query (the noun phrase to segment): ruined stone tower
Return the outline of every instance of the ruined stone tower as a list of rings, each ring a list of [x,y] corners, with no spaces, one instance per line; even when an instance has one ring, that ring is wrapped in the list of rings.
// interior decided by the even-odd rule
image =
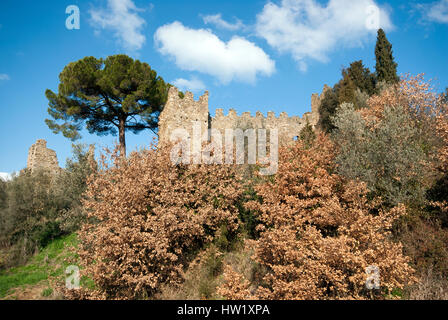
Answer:
[[[27,163],[27,168],[31,173],[37,170],[43,169],[49,171],[53,173],[57,173],[61,170],[58,164],[57,156],[55,151],[47,148],[46,146],[47,142],[42,139],[38,139],[29,149]]]
[[[325,84],[322,94],[313,94],[311,98],[311,111],[304,114],[302,118],[297,116],[289,117],[286,112],[281,112],[278,118],[274,113],[269,111],[266,118],[260,111],[256,113],[255,117],[248,112],[245,112],[239,117],[234,109],[230,109],[228,114],[224,116],[223,109],[216,109],[215,117],[210,117],[208,102],[208,90],[201,96],[198,101],[195,101],[192,93],[187,91],[183,98],[180,97],[178,89],[174,87],[169,88],[168,98],[165,106],[159,117],[159,143],[161,145],[170,141],[170,137],[173,130],[180,128],[187,130],[191,136],[192,126],[192,121],[200,121],[202,133],[206,129],[219,129],[222,133],[226,129],[234,129],[239,128],[244,130],[249,128],[258,129],[262,128],[267,129],[278,128],[279,144],[284,144],[296,139],[307,122],[315,129],[319,121],[319,108],[325,93],[330,88]]]
[[[159,145],[170,141],[170,136],[172,131],[178,128],[183,128],[187,130],[191,136],[192,132],[192,121],[200,121],[202,133],[203,131],[209,128],[208,90],[200,97],[198,101],[194,101],[194,97],[191,92],[187,92],[183,98],[180,97],[178,89],[174,87],[170,87],[168,94],[168,98],[164,108],[159,117]]]

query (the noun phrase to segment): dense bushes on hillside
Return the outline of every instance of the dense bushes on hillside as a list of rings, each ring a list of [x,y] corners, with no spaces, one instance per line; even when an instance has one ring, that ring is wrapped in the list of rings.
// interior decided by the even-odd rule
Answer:
[[[368,107],[356,111],[352,104],[344,104],[340,106],[334,119],[335,128],[332,138],[340,149],[336,159],[339,173],[350,178],[358,178],[367,183],[369,191],[374,195],[382,197],[383,206],[391,206],[401,202],[407,204],[408,214],[397,222],[394,227],[395,238],[404,244],[404,253],[412,257],[412,264],[426,280],[428,272],[437,279],[448,277],[448,248],[446,244],[448,237],[448,220],[444,204],[448,198],[447,176],[442,165],[447,141],[443,128],[446,121],[447,108],[442,96],[436,94],[429,82],[425,81],[422,74],[414,77],[408,75],[396,85],[390,86],[368,100]]]
[[[163,297],[253,299],[339,299],[390,298],[405,294],[409,297],[442,297],[434,293],[445,285],[436,279],[444,278],[448,270],[447,230],[442,216],[446,210],[446,195],[437,183],[446,175],[447,125],[440,97],[434,94],[420,76],[384,88],[379,94],[365,99],[365,105],[356,107],[344,102],[338,109],[334,120],[335,130],[331,136],[314,132],[306,127],[295,144],[281,150],[277,175],[269,177],[254,177],[246,174],[244,184],[237,176],[238,166],[208,165],[171,165],[168,148],[163,150],[151,149],[133,153],[125,160],[113,153],[110,159],[103,158],[103,169],[89,181],[84,207],[90,219],[80,232],[82,273],[95,281],[95,289],[66,292],[69,298],[129,299]],[[377,290],[366,289],[367,269],[378,267],[381,287]],[[231,239],[245,237],[247,246],[228,246]],[[244,268],[239,269],[233,257],[245,257]]]
[[[73,159],[67,161],[65,171],[55,176],[44,172],[22,173],[9,182],[0,181],[0,248],[8,248],[0,253],[0,268],[21,263],[38,249],[60,235],[77,231],[80,242],[78,253],[82,273],[95,284],[80,290],[63,290],[67,298],[108,299],[182,298],[207,299],[376,299],[403,297],[434,299],[446,297],[448,293],[448,116],[447,94],[437,95],[423,76],[406,77],[397,84],[375,85],[371,74],[359,61],[345,71],[345,88],[328,91],[327,103],[336,107],[326,114],[333,133],[325,134],[306,125],[295,143],[281,149],[278,172],[273,176],[257,176],[258,165],[172,165],[169,147],[141,150],[124,159],[117,151],[102,157],[100,169],[82,146],[75,146]],[[366,288],[369,267],[379,271],[380,288],[372,290]],[[351,79],[356,79],[357,87],[353,94]]]
[[[402,106],[385,107],[381,115],[381,121],[373,121],[369,119],[364,119],[360,113],[355,111],[353,104],[342,104],[339,108],[334,121],[336,128],[334,132],[334,140],[340,149],[336,159],[338,172],[349,179],[359,179],[367,183],[368,188],[377,196],[381,196],[386,205],[395,205],[402,203],[417,202],[421,204],[424,200],[426,190],[430,187],[432,174],[431,161],[435,147],[431,146],[429,141],[425,141],[418,123]]]
[[[262,197],[262,202],[256,201],[249,202],[247,206],[259,213],[262,223],[259,227],[261,234],[255,245],[255,260],[266,269],[263,285],[257,288],[250,288],[241,285],[242,278],[229,269],[226,275],[227,282],[219,290],[227,298],[240,298],[251,292],[246,298],[277,299],[320,299],[335,298],[339,299],[377,297],[413,281],[413,270],[408,266],[409,259],[402,254],[402,245],[391,240],[391,229],[393,221],[405,214],[404,206],[398,206],[386,211],[380,208],[378,199],[369,199],[364,182],[350,181],[335,173],[335,149],[328,137],[320,133],[311,148],[306,148],[300,141],[292,147],[283,149],[280,154],[278,174],[274,178],[256,187],[257,193]],[[381,279],[381,290],[371,291],[366,289],[366,268],[373,265],[379,268]]]
[[[218,245],[224,242],[236,232],[239,226],[237,202],[242,190],[238,177],[233,166],[221,165],[172,165],[170,158],[170,148],[159,150],[150,149],[132,153],[127,159],[120,158],[116,153],[112,153],[109,164],[104,158],[102,171],[88,183],[87,198],[83,203],[92,222],[85,225],[80,233],[81,249],[79,253],[81,260],[82,272],[94,280],[96,287],[95,291],[71,293],[91,298],[124,299],[150,297],[159,290],[162,284],[182,282],[183,269],[200,249],[218,237]]]
[[[448,94],[441,100],[442,106],[441,111],[437,118],[437,128],[439,135],[444,142],[439,150],[438,157],[440,161],[440,166],[439,168],[443,174],[448,174],[448,98]],[[448,93],[448,88],[446,92]]]
[[[1,247],[7,250],[7,255],[0,263],[1,267],[13,266],[23,263],[34,253],[54,239],[62,235],[70,233],[78,229],[84,216],[80,200],[85,189],[87,176],[94,170],[90,165],[88,152],[80,145],[74,145],[73,159],[68,160],[66,169],[56,175],[50,173],[46,171],[38,171],[31,173],[27,171],[22,172],[7,183],[2,183],[0,194],[3,200],[0,200],[0,241]]]
[[[281,154],[279,171],[275,179],[255,188],[262,201],[249,203],[250,208],[259,211],[261,237],[254,242],[256,262],[265,269],[263,282],[256,284],[226,266],[225,281],[219,289],[220,294],[231,299],[265,298],[270,299],[379,298],[397,294],[414,299],[442,299],[448,295],[448,220],[447,216],[448,186],[447,172],[448,148],[448,109],[445,95],[437,95],[421,74],[415,77],[406,76],[399,84],[385,86],[363,104],[341,103],[331,124],[335,126],[329,143],[322,135],[312,148],[299,144]],[[367,264],[378,265],[382,290],[367,291],[365,285]],[[335,143],[337,148],[328,147]]]

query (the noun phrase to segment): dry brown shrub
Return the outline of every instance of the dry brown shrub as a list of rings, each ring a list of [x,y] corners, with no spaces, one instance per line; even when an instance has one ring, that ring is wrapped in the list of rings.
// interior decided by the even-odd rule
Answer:
[[[381,210],[378,206],[378,201],[368,199],[366,186],[360,182],[348,181],[334,173],[334,148],[328,137],[319,133],[313,146],[307,149],[299,140],[293,147],[281,150],[277,175],[256,187],[257,192],[262,198],[262,202],[253,201],[248,203],[248,207],[258,212],[262,225],[258,227],[262,232],[256,243],[254,259],[268,271],[264,277],[265,285],[259,287],[253,295],[248,290],[248,283],[233,270],[228,269],[225,276],[228,281],[220,288],[220,293],[228,299],[258,298],[263,299],[359,299],[377,297],[415,281],[412,268],[408,265],[409,259],[402,254],[402,245],[391,240],[391,228],[393,221],[405,213],[404,207],[400,206],[387,211]],[[381,289],[374,292],[366,289],[366,268],[370,265],[376,265],[380,271]]]
[[[443,142],[443,143],[439,151],[440,169],[443,173],[448,173],[448,102],[445,100],[441,100],[442,111],[437,117],[437,131],[439,135]]]
[[[389,86],[377,95],[374,95],[367,100],[368,108],[361,109],[361,113],[367,118],[381,119],[384,113],[384,107],[394,107],[398,106],[405,107],[416,115],[425,117],[440,113],[440,100],[430,81],[425,80],[425,74],[420,74],[413,76],[407,73],[398,84]]]
[[[414,300],[448,300],[448,280],[444,277],[442,277],[438,274],[434,274],[432,269],[430,268],[421,278],[419,282],[411,287],[409,294],[409,299]]]
[[[251,284],[243,275],[234,271],[232,267],[226,266],[224,273],[224,282],[217,290],[218,294],[231,300],[250,300],[255,298],[251,294],[250,288]]]
[[[115,151],[108,160],[103,156],[102,169],[88,184],[87,199],[84,206],[92,222],[84,226],[79,236],[81,241],[79,253],[81,264],[81,274],[90,277],[95,282],[95,291],[72,291],[72,297],[77,297],[101,299],[121,299],[148,298],[158,291],[162,284],[175,284],[181,282],[184,267],[191,261],[195,253],[214,238],[215,232],[221,231],[223,226],[230,232],[236,232],[238,224],[236,203],[241,191],[237,176],[233,167],[224,165],[172,165],[169,155],[170,147],[160,150],[150,149],[132,153],[127,159],[121,159]]]

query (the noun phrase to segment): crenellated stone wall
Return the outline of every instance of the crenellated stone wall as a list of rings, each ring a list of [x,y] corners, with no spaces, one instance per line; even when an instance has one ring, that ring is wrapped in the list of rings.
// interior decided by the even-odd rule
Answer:
[[[315,129],[319,121],[319,108],[325,92],[331,88],[325,85],[322,94],[313,94],[311,98],[311,112],[304,113],[303,117],[295,116],[289,117],[287,113],[283,111],[277,118],[274,112],[268,112],[266,117],[258,111],[254,117],[249,112],[245,112],[239,117],[234,109],[230,109],[228,114],[224,116],[223,109],[217,109],[214,117],[210,117],[208,102],[208,90],[196,102],[191,92],[187,92],[183,98],[180,98],[178,88],[172,87],[169,90],[167,102],[159,118],[159,143],[162,144],[170,141],[170,136],[174,129],[181,128],[187,130],[191,136],[192,128],[192,121],[200,121],[202,132],[207,129],[219,129],[223,134],[225,129],[234,129],[239,128],[244,130],[249,128],[258,129],[262,128],[267,129],[278,128],[279,140],[280,144],[284,144],[292,141],[299,136],[301,131],[307,122]]]
[[[27,163],[27,168],[31,173],[37,170],[41,170],[41,169],[49,171],[53,173],[58,173],[61,169],[59,166],[57,156],[55,151],[47,148],[46,146],[47,142],[42,139],[38,139],[29,149]]]

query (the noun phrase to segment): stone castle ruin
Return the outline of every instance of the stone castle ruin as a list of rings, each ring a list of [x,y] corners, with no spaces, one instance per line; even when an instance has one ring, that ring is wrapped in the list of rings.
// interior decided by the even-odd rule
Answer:
[[[316,93],[311,96],[311,112],[304,113],[303,117],[295,116],[289,117],[286,112],[280,113],[279,118],[275,116],[274,112],[268,112],[266,117],[259,111],[253,117],[249,112],[245,112],[239,117],[234,109],[230,109],[228,114],[224,116],[223,109],[216,109],[216,114],[212,118],[209,111],[208,96],[207,90],[197,101],[191,92],[186,92],[182,98],[177,88],[173,87],[169,88],[168,98],[165,106],[159,117],[159,144],[169,143],[171,134],[174,130],[179,128],[184,129],[191,134],[192,130],[193,122],[200,123],[201,131],[205,132],[209,129],[217,129],[224,135],[225,129],[278,129],[278,137],[280,145],[289,143],[294,140],[299,136],[301,131],[308,123],[314,128],[318,125],[319,119],[319,109],[325,93],[330,88],[325,84],[323,91],[320,95]],[[37,170],[43,169],[55,173],[61,172],[55,150],[47,148],[47,140],[39,139],[29,149],[26,170],[32,173]],[[89,153],[94,157],[94,147],[92,144],[89,149]]]
[[[311,98],[311,112],[307,112],[301,117],[295,116],[289,117],[286,112],[281,112],[278,118],[274,113],[269,111],[266,118],[260,111],[254,117],[249,112],[245,112],[239,117],[234,109],[230,109],[228,114],[224,116],[223,109],[216,109],[216,114],[212,118],[209,111],[208,96],[208,90],[196,101],[192,93],[187,91],[182,98],[177,88],[173,87],[169,88],[168,98],[165,106],[159,117],[159,144],[169,143],[171,134],[176,129],[181,128],[186,130],[191,134],[193,121],[199,121],[202,133],[209,129],[218,129],[223,135],[225,129],[270,129],[277,128],[279,141],[281,145],[296,140],[302,130],[308,122],[314,129],[317,125],[319,121],[319,111],[320,105],[326,90],[331,89],[325,84],[322,94],[313,94]]]
[[[63,170],[59,165],[57,155],[55,151],[51,149],[47,148],[47,141],[42,139],[38,139],[29,149],[28,153],[27,166],[24,170],[31,173],[42,170],[55,174],[61,173]],[[91,144],[88,151],[89,161],[95,161],[95,146]]]
[[[53,173],[58,173],[61,169],[59,166],[57,156],[55,151],[46,147],[47,141],[42,139],[38,139],[29,149],[27,163],[27,169],[32,173],[38,170],[44,170],[49,171]]]

